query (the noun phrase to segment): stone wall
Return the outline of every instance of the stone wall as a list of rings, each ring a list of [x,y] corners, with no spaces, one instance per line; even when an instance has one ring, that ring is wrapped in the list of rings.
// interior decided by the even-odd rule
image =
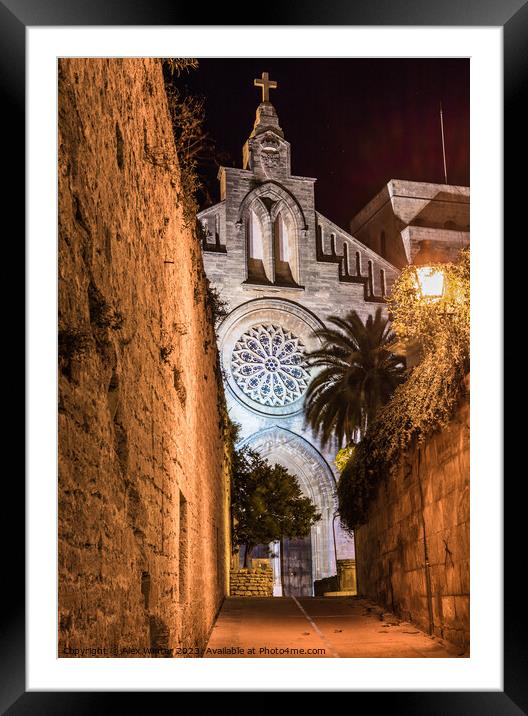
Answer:
[[[469,647],[469,585],[470,573],[469,516],[470,493],[469,486],[469,404],[465,402],[448,428],[435,435],[419,448],[415,446],[379,490],[377,497],[370,510],[368,522],[356,531],[356,546],[358,593],[380,603],[404,619],[415,622],[420,627],[464,648]],[[429,575],[426,570],[426,559],[429,563]]]
[[[242,568],[231,571],[230,580],[230,596],[273,597],[273,573],[271,567],[264,569],[256,569]]]
[[[466,187],[393,179],[364,207],[355,215],[350,224],[350,230],[353,235],[372,249],[381,253],[396,266],[402,267],[411,262],[418,248],[417,244],[425,238],[439,242],[454,258],[462,246],[469,245],[470,211],[470,188]]]
[[[339,590],[346,591],[357,592],[356,559],[343,559],[341,560],[337,560],[337,573]]]
[[[339,591],[339,583],[337,575],[329,577],[314,581],[314,597],[323,597],[325,592],[335,592]]]
[[[158,649],[163,655],[178,647],[203,646],[228,587],[229,562],[228,485],[225,476],[217,352],[198,240],[183,222],[181,181],[159,60],[69,59],[59,61],[59,496],[59,656],[79,647],[107,649],[110,656],[127,654],[126,649]]]

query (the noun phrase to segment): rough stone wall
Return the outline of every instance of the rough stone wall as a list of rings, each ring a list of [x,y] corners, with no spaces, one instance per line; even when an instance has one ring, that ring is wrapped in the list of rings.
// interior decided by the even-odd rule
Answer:
[[[391,180],[374,198],[353,217],[350,224],[350,232],[361,241],[375,251],[382,252],[382,243],[381,234],[385,234],[385,246],[386,258],[399,268],[410,263],[416,252],[415,248],[411,251],[412,242],[408,235],[411,227],[416,242],[425,238],[438,241],[450,248],[454,257],[460,248],[459,243],[466,245],[469,241],[470,215],[469,211],[470,191],[468,187],[399,180]],[[419,229],[425,230],[421,236]]]
[[[68,59],[59,61],[59,554],[59,656],[79,647],[107,649],[107,656],[124,655],[123,650],[153,648],[167,655],[179,647],[203,646],[228,587],[229,564],[228,491],[225,475],[216,345],[199,243],[182,218],[182,189],[160,63],[151,59]]]
[[[242,568],[231,572],[230,579],[230,596],[269,597],[273,597],[273,573],[271,567],[264,569],[256,569]]]
[[[449,427],[434,436],[419,448],[415,447],[380,489],[369,514],[369,521],[355,532],[356,542],[358,592],[383,605],[406,620],[412,621],[427,631],[432,617],[434,634],[465,648],[469,647],[469,587],[470,573],[469,516],[470,493],[469,486],[469,404],[465,402]],[[427,583],[425,563],[424,530],[430,577],[430,588]]]

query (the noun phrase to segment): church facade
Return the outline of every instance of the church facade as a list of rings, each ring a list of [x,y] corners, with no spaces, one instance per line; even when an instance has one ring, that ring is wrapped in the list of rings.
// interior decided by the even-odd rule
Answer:
[[[278,548],[272,551],[276,594],[281,594],[281,571],[286,594],[313,595],[313,581],[336,574],[336,559],[354,559],[353,538],[341,529],[336,512],[335,448],[326,451],[304,421],[303,400],[312,376],[305,355],[319,345],[317,334],[332,314],[343,317],[353,309],[364,319],[384,304],[400,269],[381,254],[380,247],[373,248],[339,227],[316,210],[314,190],[315,179],[291,174],[291,149],[269,97],[269,88],[275,86],[265,74],[254,83],[262,86],[263,98],[257,109],[254,127],[243,148],[243,168],[220,167],[220,202],[197,215],[203,229],[203,260],[208,278],[230,310],[218,329],[218,341],[230,417],[241,426],[241,445],[249,445],[273,463],[280,463],[296,476],[304,493],[313,500],[322,516],[306,540],[285,540],[281,565]],[[391,254],[389,247],[383,247],[386,256]]]

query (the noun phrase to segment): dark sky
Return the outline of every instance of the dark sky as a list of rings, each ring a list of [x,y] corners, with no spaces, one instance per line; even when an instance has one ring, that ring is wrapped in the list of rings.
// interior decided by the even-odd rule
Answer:
[[[351,217],[392,178],[443,183],[443,168],[439,106],[443,104],[448,177],[450,184],[469,185],[469,59],[199,59],[199,69],[183,80],[191,90],[202,93],[206,99],[206,124],[219,149],[227,153],[229,160],[225,163],[241,167],[242,147],[252,128],[262,90],[253,86],[253,79],[266,70],[279,87],[270,91],[270,99],[277,110],[281,126],[292,149],[292,174],[316,177],[316,208],[340,226],[347,228]],[[213,199],[218,199],[216,182],[212,181]]]

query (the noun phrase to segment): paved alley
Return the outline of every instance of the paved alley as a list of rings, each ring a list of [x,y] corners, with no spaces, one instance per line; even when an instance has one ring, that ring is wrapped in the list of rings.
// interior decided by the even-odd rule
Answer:
[[[204,658],[351,658],[424,658],[449,658],[465,656],[460,650],[437,638],[432,638],[409,623],[401,621],[367,600],[356,598],[254,598],[232,597],[226,599],[212,632],[204,654]]]

